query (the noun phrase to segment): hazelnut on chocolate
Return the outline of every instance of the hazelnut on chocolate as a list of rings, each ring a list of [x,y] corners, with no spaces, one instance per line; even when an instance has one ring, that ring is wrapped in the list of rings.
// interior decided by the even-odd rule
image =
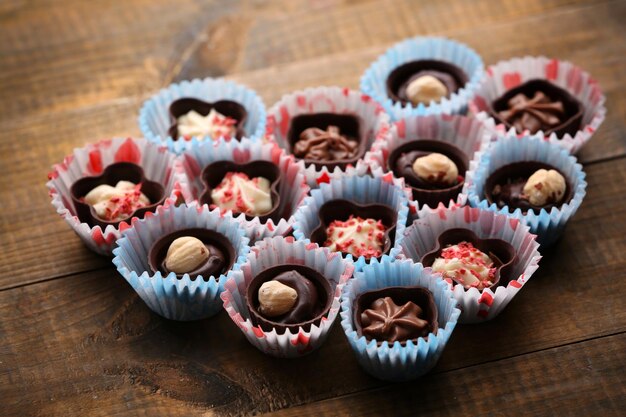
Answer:
[[[406,94],[407,98],[412,104],[416,106],[420,104],[428,104],[432,101],[438,101],[442,98],[448,96],[448,88],[438,79],[431,75],[425,75],[411,81],[406,88]]]
[[[457,184],[458,179],[458,169],[455,163],[448,157],[440,153],[434,152],[424,156],[416,158],[412,166],[415,173],[421,180],[432,183],[441,183],[451,185]]]
[[[558,203],[562,200],[566,190],[566,182],[563,176],[557,171],[553,169],[548,170],[544,169],[539,169],[529,177],[523,189],[524,194],[526,195],[530,203],[537,206],[542,206],[549,202]]]
[[[189,236],[185,236],[176,239],[172,242],[168,249],[165,260],[165,264],[166,268],[178,274],[188,273],[196,269],[209,259],[209,252],[202,241],[197,238]]]

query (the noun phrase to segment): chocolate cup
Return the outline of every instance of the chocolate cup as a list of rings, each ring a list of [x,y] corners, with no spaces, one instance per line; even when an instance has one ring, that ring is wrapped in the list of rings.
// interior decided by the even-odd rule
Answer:
[[[252,323],[256,326],[260,326],[265,331],[270,331],[275,328],[278,334],[282,334],[288,329],[296,330],[298,327],[302,327],[305,331],[310,331],[311,325],[317,325],[321,322],[322,318],[328,314],[333,301],[333,294],[334,290],[329,281],[319,272],[314,269],[304,265],[294,264],[283,264],[270,267],[262,271],[251,280],[246,291],[246,303]],[[275,322],[270,318],[264,317],[259,311],[258,291],[263,283],[270,281],[282,273],[292,270],[295,271],[311,281],[316,287],[318,291],[318,303],[317,314],[309,320],[299,323],[294,323],[290,324]]]
[[[120,223],[135,217],[142,218],[146,212],[153,212],[157,206],[163,204],[165,197],[165,189],[160,183],[151,181],[146,179],[142,167],[133,163],[127,162],[120,162],[109,165],[105,168],[101,175],[97,176],[82,178],[73,183],[70,189],[71,198],[75,208],[77,217],[80,221],[88,224],[92,227],[99,226],[104,229],[108,224],[117,227]],[[132,182],[136,184],[141,184],[141,191],[149,200],[152,204],[136,210],[126,220],[112,221],[100,218],[93,207],[82,200],[90,191],[100,185],[108,185],[115,186],[117,182],[122,180]]]
[[[287,141],[289,145],[289,150],[293,155],[293,148],[300,138],[301,133],[306,129],[314,127],[325,130],[330,126],[336,126],[340,129],[340,134],[354,140],[358,141],[359,145],[357,155],[353,158],[340,160],[326,161],[320,161],[309,159],[303,159],[306,164],[311,164],[320,167],[326,166],[330,171],[336,167],[344,169],[350,164],[354,165],[365,154],[367,141],[362,130],[360,118],[354,115],[348,114],[322,113],[313,113],[311,114],[302,114],[292,118],[289,130],[287,136]]]
[[[396,211],[387,205],[379,204],[375,204],[361,205],[348,200],[340,199],[328,201],[321,206],[318,213],[320,221],[320,225],[313,230],[310,237],[310,240],[322,247],[327,239],[327,227],[335,220],[346,221],[351,215],[363,218],[370,218],[381,221],[386,228],[384,233],[383,254],[388,254],[392,247],[395,237],[397,219],[397,215]]]
[[[169,136],[175,141],[179,139],[178,130],[178,118],[193,110],[204,116],[208,115],[213,108],[221,114],[236,120],[236,139],[240,139],[245,135],[244,126],[248,113],[244,106],[234,101],[226,100],[220,100],[212,103],[203,101],[195,98],[181,98],[172,102],[169,107],[169,112],[172,123],[168,131]]]
[[[423,139],[418,139],[403,144],[393,150],[389,155],[387,162],[388,169],[391,170],[396,177],[404,177],[408,186],[412,189],[413,198],[417,200],[420,205],[427,205],[434,208],[440,203],[446,203],[457,198],[463,187],[465,174],[469,167],[469,158],[461,149],[449,143],[437,140]],[[435,152],[443,154],[452,160],[458,168],[459,176],[463,179],[456,184],[450,187],[438,189],[430,189],[420,188],[417,177],[408,177],[397,171],[396,164],[401,155],[412,151],[424,151],[426,154]]]
[[[489,112],[494,119],[505,125],[510,129],[513,125],[500,118],[498,112],[510,109],[507,102],[516,95],[522,92],[527,98],[532,98],[536,92],[542,92],[553,101],[562,101],[565,112],[564,121],[559,125],[544,131],[545,136],[555,132],[558,137],[567,134],[574,136],[580,128],[582,122],[583,112],[583,107],[579,101],[567,91],[547,81],[539,79],[534,79],[526,82],[516,87],[509,90],[492,102],[491,109]]]
[[[438,312],[434,298],[432,294],[427,288],[419,286],[398,286],[394,287],[387,287],[362,293],[358,295],[354,301],[352,317],[356,332],[359,336],[363,336],[363,329],[361,321],[361,315],[365,310],[369,309],[373,302],[379,298],[390,297],[397,305],[401,305],[411,301],[418,305],[423,311],[425,315],[424,320],[428,321],[430,326],[429,332],[436,334],[438,329]],[[378,346],[382,345],[383,340],[376,340]],[[407,341],[398,342],[404,347]],[[418,338],[412,338],[412,342],[417,343]],[[423,339],[429,339],[427,334]]]
[[[445,231],[438,236],[437,243],[437,247],[423,256],[420,261],[426,267],[432,267],[436,258],[441,256],[443,249],[449,245],[454,245],[464,241],[470,243],[476,248],[489,256],[493,262],[496,269],[494,277],[494,283],[488,288],[492,289],[498,286],[506,286],[511,280],[512,269],[517,259],[517,254],[512,245],[503,240],[494,238],[484,239],[479,238],[474,232],[468,229],[458,228],[453,228]],[[460,284],[453,278],[454,285]]]
[[[444,83],[448,90],[447,98],[456,92],[468,82],[468,78],[464,71],[458,67],[448,62],[436,60],[419,60],[406,63],[395,68],[388,76],[386,82],[387,95],[395,102],[399,102],[417,107],[408,100],[401,98],[402,91],[406,90],[408,83],[417,75],[430,75],[434,76]],[[438,77],[433,71],[446,73],[452,77],[454,81],[453,85]]]
[[[201,274],[205,282],[209,280],[210,276],[214,276],[216,280],[223,274],[232,268],[236,258],[236,250],[227,237],[213,230],[198,228],[190,228],[176,231],[162,236],[151,245],[148,254],[148,263],[150,268],[153,273],[160,271],[165,278],[171,271],[165,267],[165,262],[168,249],[174,240],[178,238],[188,236],[197,238],[202,241],[209,250],[208,245],[212,245],[221,250],[226,266],[217,273],[213,274],[206,274],[212,269],[211,265],[207,262],[194,270],[188,273],[192,280]],[[176,273],[177,278],[181,279],[185,274],[180,274]]]
[[[564,204],[570,201],[573,196],[573,188],[570,184],[567,177],[561,171],[550,165],[536,161],[520,161],[499,168],[489,175],[485,183],[484,190],[485,197],[490,204],[496,204],[498,208],[502,208],[506,205],[513,210],[520,208],[524,214],[531,209],[538,212],[542,209],[549,211],[554,207],[559,208]],[[543,206],[536,206],[525,200],[518,202],[521,204],[512,204],[506,203],[498,199],[493,196],[493,189],[496,185],[505,183],[510,179],[516,179],[523,178],[525,182],[533,173],[540,169],[544,169],[548,170],[553,169],[559,172],[565,178],[566,186],[565,193],[560,203],[550,203]]]
[[[268,161],[263,161],[259,160],[250,162],[246,164],[238,164],[231,161],[220,161],[214,162],[208,165],[202,170],[201,177],[204,188],[198,200],[202,204],[213,205],[211,194],[212,190],[218,186],[229,172],[237,172],[246,174],[249,178],[258,177],[264,177],[270,181],[270,191],[272,202],[272,209],[264,215],[258,216],[261,222],[271,219],[275,222],[281,220],[279,186],[282,176],[280,169],[274,164]],[[252,220],[255,216],[246,215],[247,220]]]

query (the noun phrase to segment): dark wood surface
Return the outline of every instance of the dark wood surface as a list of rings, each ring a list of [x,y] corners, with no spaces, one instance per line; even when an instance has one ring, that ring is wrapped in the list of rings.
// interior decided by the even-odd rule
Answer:
[[[280,415],[605,415],[622,415],[626,407],[626,99],[626,1],[450,0],[433,2],[365,0],[201,1],[10,0],[0,3],[0,162],[0,345],[0,415],[17,416],[211,415],[230,416],[276,412]],[[587,197],[559,243],[544,257],[539,270],[500,317],[484,325],[459,325],[433,373],[413,383],[387,384],[367,376],[358,366],[338,323],[320,351],[299,360],[271,360],[250,345],[224,312],[209,320],[180,324],[153,315],[106,259],[89,252],[52,209],[44,185],[49,167],[78,146],[104,137],[138,135],[137,114],[142,102],[160,88],[176,80],[207,76],[226,76],[255,87],[269,106],[285,93],[301,87],[332,84],[357,88],[361,72],[391,43],[416,34],[446,35],[470,44],[489,64],[514,56],[541,54],[573,61],[593,74],[607,95],[608,118],[589,144],[579,154],[589,181]]]

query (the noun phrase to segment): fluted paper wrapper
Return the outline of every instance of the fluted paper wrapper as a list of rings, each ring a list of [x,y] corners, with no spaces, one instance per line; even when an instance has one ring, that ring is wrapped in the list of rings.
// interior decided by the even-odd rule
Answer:
[[[230,271],[235,271],[239,269],[249,251],[248,240],[238,222],[234,221],[230,215],[225,215],[216,210],[210,211],[206,205],[202,207],[196,205],[186,206],[159,207],[153,217],[133,222],[133,226],[124,232],[113,252],[114,256],[113,262],[119,273],[123,276],[152,311],[168,319],[184,321],[203,319],[214,315],[222,309],[222,303],[219,297],[224,288],[226,275],[204,277],[200,275],[192,279],[186,273],[179,279],[173,271],[165,276],[159,271],[155,273],[150,270],[148,263],[148,256],[150,248],[160,237],[178,230],[190,228],[199,228],[213,230],[225,236],[235,249],[236,259]]]
[[[182,171],[182,167],[174,154],[169,152],[166,147],[157,145],[144,139],[120,138],[114,138],[87,145],[82,148],[75,149],[72,154],[66,156],[62,163],[54,165],[52,170],[48,175],[49,180],[47,184],[53,205],[58,213],[72,228],[83,241],[88,248],[101,255],[110,255],[116,241],[121,235],[121,231],[129,227],[132,219],[120,223],[118,227],[109,224],[104,230],[99,226],[92,227],[78,219],[71,197],[70,188],[78,180],[85,177],[101,175],[106,167],[116,162],[132,162],[142,167],[147,179],[161,183],[165,188],[165,205],[174,204],[187,190],[187,181]],[[150,212],[144,216],[151,216]]]
[[[408,201],[404,190],[394,185],[392,181],[381,178],[375,178],[367,176],[354,176],[331,180],[330,184],[322,184],[319,189],[312,190],[310,196],[306,198],[302,206],[297,210],[293,227],[293,235],[299,240],[310,242],[311,233],[319,226],[320,220],[318,215],[320,207],[329,200],[344,199],[363,205],[372,204],[384,204],[394,209],[397,213],[397,220],[395,238],[388,255],[392,258],[400,255],[400,243],[403,238],[408,215]],[[346,260],[354,262],[357,271],[362,269],[365,264],[369,262],[363,255],[356,259],[350,254],[337,253],[343,256]]]
[[[388,167],[388,157],[394,149],[408,142],[420,139],[425,139],[441,141],[454,145],[466,154],[469,161],[473,158],[475,153],[491,141],[495,135],[484,127],[482,123],[472,118],[454,115],[433,115],[429,116],[414,116],[393,122],[389,141],[375,141],[370,152],[365,155],[365,163],[369,165],[373,173],[380,175],[392,171],[392,167]],[[435,208],[416,201],[411,198],[410,205],[410,221],[414,220],[423,213]],[[461,192],[455,200],[450,200],[447,204],[439,203],[445,206],[464,205],[467,200],[467,195]]]
[[[512,245],[516,252],[517,258],[511,272],[511,281],[505,286],[497,286],[495,290],[487,289],[480,291],[475,288],[466,289],[461,285],[452,285],[452,281],[446,278],[461,309],[460,323],[480,323],[496,317],[522,288],[538,268],[538,263],[541,258],[535,236],[529,232],[529,228],[517,219],[490,211],[465,206],[446,208],[442,207],[426,214],[406,230],[406,236],[402,243],[402,254],[416,262],[421,262],[422,256],[438,247],[438,236],[448,229],[459,228],[471,230],[481,239],[493,238],[502,240]]]
[[[389,134],[389,117],[379,105],[369,97],[353,90],[337,87],[317,87],[294,92],[284,96],[273,106],[268,110],[267,131],[266,138],[274,141],[289,153],[288,135],[291,123],[291,119],[298,115],[316,113],[330,113],[355,115],[360,118],[362,136],[366,141],[366,153],[375,139],[388,140]],[[305,164],[303,159],[298,161],[304,171],[308,185],[312,188],[317,188],[320,184],[327,183],[332,179],[343,177],[349,166],[345,170],[338,167],[331,169],[324,166],[318,168],[315,164]]]
[[[507,91],[527,81],[537,79],[548,81],[567,91],[573,96],[579,100],[584,108],[582,121],[580,129],[573,136],[568,133],[558,137],[556,133],[546,135],[540,131],[536,135],[564,148],[573,154],[578,152],[591,138],[602,123],[606,115],[605,98],[596,80],[589,74],[570,62],[544,57],[528,57],[516,58],[506,61],[502,61],[488,68],[485,77],[470,104],[470,111],[487,126],[495,132],[501,135],[519,136],[514,127],[507,130],[506,125],[498,122],[489,114],[492,102],[500,97]]]
[[[356,355],[359,363],[368,373],[377,378],[392,381],[404,381],[418,378],[432,369],[438,361],[455,327],[460,313],[448,284],[438,276],[432,274],[430,269],[409,260],[396,260],[391,263],[389,257],[380,262],[376,260],[364,267],[363,271],[355,273],[355,278],[349,281],[343,292],[341,302],[341,323],[349,343]],[[393,286],[421,286],[427,288],[433,295],[438,312],[438,329],[436,334],[430,333],[427,338],[420,337],[416,343],[412,340],[407,341],[403,347],[399,341],[391,344],[385,340],[379,347],[376,340],[369,340],[357,334],[353,321],[353,310],[356,297],[365,292]]]
[[[201,178],[202,170],[208,165],[217,161],[231,161],[240,164],[261,160],[270,162],[278,166],[282,175],[279,187],[280,202],[279,211],[289,214],[276,223],[271,218],[262,223],[258,216],[248,220],[243,212],[233,217],[239,222],[252,242],[269,237],[289,234],[294,221],[293,215],[308,193],[309,188],[306,184],[303,172],[300,165],[295,162],[293,156],[287,154],[274,143],[265,143],[244,138],[240,141],[224,141],[208,142],[193,145],[181,155],[183,169],[189,181],[188,193],[184,196],[187,202],[197,201],[204,188]]]
[[[248,116],[244,125],[245,135],[254,140],[261,139],[265,133],[266,119],[266,112],[264,103],[254,90],[238,83],[220,78],[206,78],[202,79],[186,80],[169,86],[163,89],[146,101],[141,108],[138,123],[144,137],[158,144],[165,145],[173,152],[180,153],[199,143],[212,140],[205,138],[194,138],[187,140],[170,137],[168,131],[172,123],[169,112],[169,106],[173,101],[183,98],[195,98],[211,103],[221,100],[227,100],[234,101],[242,105],[247,110]]]
[[[251,344],[268,355],[284,358],[293,358],[308,354],[322,345],[339,312],[339,301],[342,288],[352,275],[353,267],[350,263],[345,261],[337,254],[313,244],[295,240],[291,237],[273,237],[257,242],[240,269],[229,273],[222,296],[224,307],[233,321],[242,331]],[[286,263],[304,265],[316,270],[326,277],[334,289],[333,301],[328,313],[318,325],[312,324],[308,332],[301,327],[294,331],[288,329],[282,334],[278,334],[275,329],[266,331],[252,324],[246,304],[246,290],[252,279],[262,271],[272,266]]]
[[[552,143],[539,138],[526,136],[516,137],[501,137],[485,149],[478,153],[470,165],[470,170],[467,175],[464,191],[468,196],[468,201],[471,206],[491,210],[518,219],[530,227],[530,231],[537,235],[537,240],[543,247],[547,247],[555,243],[561,235],[568,221],[578,210],[586,193],[586,187],[585,174],[575,157],[569,155],[566,150]],[[485,197],[484,185],[487,179],[497,168],[519,161],[536,161],[548,164],[558,169],[565,177],[574,192],[570,201],[563,204],[558,208],[554,207],[549,211],[542,209],[538,211],[529,209],[525,215],[521,209],[512,209],[507,206],[499,209],[495,203],[490,204]]]
[[[455,41],[443,38],[417,36],[395,44],[373,62],[363,75],[360,83],[361,91],[380,103],[393,120],[399,120],[406,117],[439,114],[465,114],[467,110],[469,101],[473,98],[484,71],[482,59],[476,52],[465,45]],[[438,60],[447,62],[455,65],[464,71],[469,81],[464,86],[447,98],[443,98],[439,101],[426,106],[422,104],[416,107],[399,102],[395,102],[387,95],[386,82],[389,75],[394,69],[406,63],[419,60]]]

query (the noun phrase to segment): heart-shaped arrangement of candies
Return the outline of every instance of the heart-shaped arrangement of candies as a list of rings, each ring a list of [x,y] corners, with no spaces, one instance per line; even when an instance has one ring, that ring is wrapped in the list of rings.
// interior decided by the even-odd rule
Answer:
[[[532,276],[540,260],[539,248],[554,244],[586,195],[585,174],[573,155],[589,140],[605,118],[604,96],[589,74],[570,63],[542,57],[528,57],[496,63],[486,71],[481,58],[469,47],[445,38],[415,37],[396,44],[374,61],[361,77],[361,92],[339,87],[314,87],[288,94],[266,111],[260,97],[247,87],[222,79],[195,80],[174,84],[145,101],[138,122],[146,139],[113,139],[87,145],[55,165],[47,183],[54,207],[92,251],[111,256],[118,270],[154,312],[172,320],[202,320],[224,309],[253,345],[271,356],[301,357],[322,345],[338,315],[350,345],[366,371],[383,380],[404,380],[419,377],[434,367],[457,322],[484,322],[499,314]]]

